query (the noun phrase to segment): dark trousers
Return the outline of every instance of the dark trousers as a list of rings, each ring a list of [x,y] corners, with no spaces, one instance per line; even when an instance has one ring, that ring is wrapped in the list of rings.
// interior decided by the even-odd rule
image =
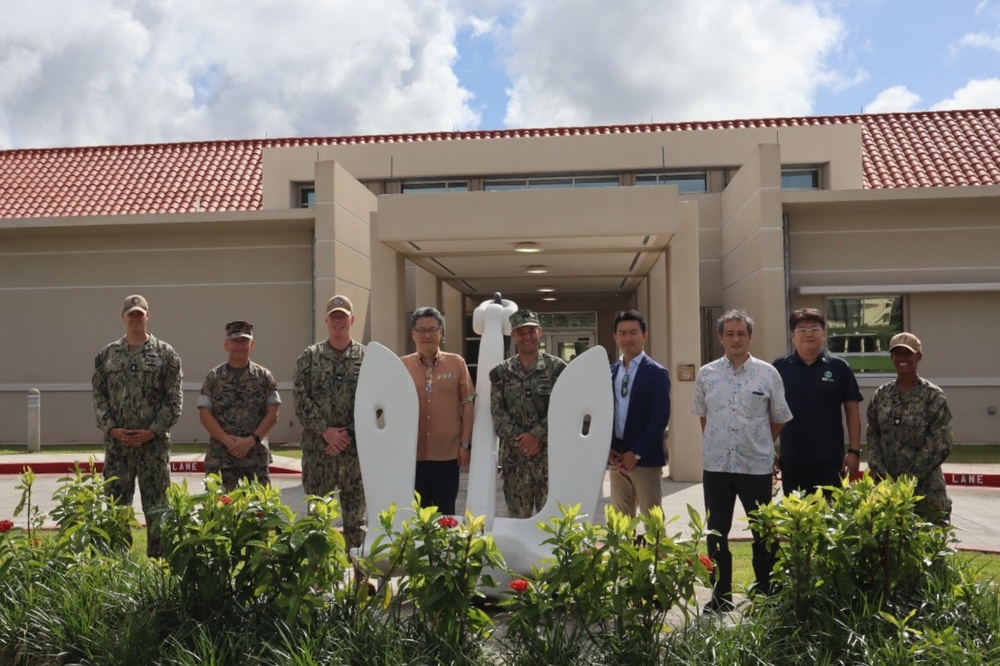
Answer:
[[[728,543],[728,535],[731,530],[736,498],[738,497],[746,513],[756,510],[758,504],[770,504],[772,497],[772,478],[770,474],[756,475],[703,471],[703,487],[708,529],[717,531],[720,536],[708,535],[707,540],[708,554],[716,563],[712,574],[713,590],[713,599],[719,602],[732,602],[732,557]],[[774,562],[774,549],[766,547],[751,522],[753,532],[752,563],[756,581],[756,590],[764,594],[769,593],[771,572]]]
[[[782,490],[786,497],[796,490],[801,490],[806,494],[811,494],[817,487],[830,486],[839,486],[841,482],[840,463],[832,465],[828,464],[806,464],[802,465],[782,464],[781,468]]]
[[[421,507],[437,506],[440,513],[454,516],[456,500],[459,488],[459,467],[457,459],[442,461],[416,461],[415,490],[420,495]]]

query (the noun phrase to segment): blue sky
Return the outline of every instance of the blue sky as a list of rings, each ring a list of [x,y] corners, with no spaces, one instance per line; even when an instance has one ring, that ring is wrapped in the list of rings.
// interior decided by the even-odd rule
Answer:
[[[17,148],[275,137],[315,136],[685,121],[1000,107],[1000,0],[503,0],[94,0],[71,4],[64,0],[0,1],[0,149]]]
[[[826,56],[828,65],[839,70],[843,79],[816,87],[811,109],[802,115],[838,115],[859,113],[928,110],[946,102],[971,82],[992,81],[994,86],[979,99],[968,92],[971,107],[1000,107],[1000,3],[977,0],[861,0],[823,3],[843,25],[842,36]],[[455,42],[460,54],[454,70],[463,86],[475,94],[474,108],[481,114],[482,129],[505,128],[504,116],[508,100],[506,89],[512,85],[497,50],[498,41],[487,35],[476,36],[471,26],[464,26]],[[656,121],[690,120],[695,118],[654,117]],[[509,26],[510,16],[500,16],[497,21]]]

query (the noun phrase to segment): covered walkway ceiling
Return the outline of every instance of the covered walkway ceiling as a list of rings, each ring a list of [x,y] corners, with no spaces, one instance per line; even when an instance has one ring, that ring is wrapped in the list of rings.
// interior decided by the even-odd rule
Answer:
[[[487,297],[497,291],[512,298],[538,296],[540,287],[552,287],[556,296],[578,298],[614,296],[634,292],[666,248],[677,228],[678,202],[676,188],[609,188],[578,190],[487,192],[381,196],[377,214],[377,239],[468,296]],[[525,243],[537,252],[521,252]]]
[[[530,241],[515,239],[445,241],[411,240],[394,247],[415,264],[439,277],[466,295],[484,297],[497,291],[513,298],[538,295],[540,288],[551,288],[556,295],[571,297],[604,297],[633,292],[669,242],[669,235],[646,236],[613,236],[574,238],[534,238]],[[514,248],[527,242],[540,251],[529,253],[521,252]]]

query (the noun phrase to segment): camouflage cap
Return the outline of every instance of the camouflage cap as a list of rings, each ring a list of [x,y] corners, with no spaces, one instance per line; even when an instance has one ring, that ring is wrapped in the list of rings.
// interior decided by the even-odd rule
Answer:
[[[340,295],[335,295],[328,301],[326,309],[326,315],[328,316],[335,312],[342,312],[349,315],[353,314],[353,305],[348,297]]]
[[[128,314],[134,311],[139,310],[144,313],[148,313],[148,304],[146,299],[142,295],[135,294],[126,298],[123,305],[122,313],[123,315]]]
[[[230,340],[240,338],[253,339],[253,325],[251,322],[239,320],[230,322],[225,325],[226,338]]]
[[[526,326],[531,326],[540,327],[540,322],[536,313],[528,309],[521,309],[510,315],[509,319],[512,330]]]
[[[889,348],[890,353],[895,347],[903,347],[915,353],[921,353],[922,346],[920,340],[912,334],[905,332],[896,335],[891,338]]]

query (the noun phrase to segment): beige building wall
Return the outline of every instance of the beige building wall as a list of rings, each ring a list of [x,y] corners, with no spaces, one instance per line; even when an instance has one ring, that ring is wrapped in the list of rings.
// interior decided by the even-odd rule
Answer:
[[[925,347],[919,373],[945,390],[954,416],[953,432],[959,442],[996,442],[1000,434],[1000,416],[990,413],[990,407],[1000,409],[1000,355],[971,348],[963,349],[955,343],[970,329],[990,330],[1000,323],[1000,267],[993,257],[1000,244],[1000,224],[995,213],[998,188],[950,188],[944,192],[914,191],[797,192],[784,194],[788,223],[791,306],[825,309],[827,296],[903,295],[904,327],[919,336]],[[892,375],[865,374],[858,377],[866,401],[878,386],[892,379]]]
[[[96,352],[125,333],[120,313],[125,296],[141,292],[150,302],[149,332],[171,344],[183,358],[185,403],[182,419],[172,432],[176,441],[206,441],[194,407],[206,372],[227,359],[222,347],[225,323],[238,318],[254,321],[256,337],[254,360],[273,370],[285,402],[274,440],[297,439],[290,392],[295,357],[311,341],[311,220],[297,211],[282,221],[269,214],[218,214],[148,218],[97,218],[82,220],[47,219],[22,229],[0,228],[4,270],[0,271],[0,311],[20,315],[0,317],[0,368],[0,440],[23,441],[26,436],[26,390],[37,387],[42,393],[42,442],[95,442],[103,437],[93,424],[91,380]]]
[[[650,354],[669,366],[674,383],[671,447],[691,447],[679,415],[689,413],[691,386],[678,382],[678,365],[698,361],[698,307],[745,307],[756,321],[752,353],[768,361],[788,350],[786,311],[796,305],[824,306],[826,297],[862,293],[903,293],[908,327],[924,339],[928,351],[921,372],[943,387],[951,399],[958,441],[999,441],[1000,429],[989,407],[1000,407],[998,355],[955,347],[957,336],[990,329],[998,316],[1000,224],[995,221],[1000,187],[862,190],[862,128],[857,125],[649,132],[642,125],[603,135],[503,137],[448,141],[406,141],[265,149],[263,153],[263,212],[0,221],[0,311],[17,315],[0,318],[0,440],[19,440],[25,429],[25,392],[33,386],[42,389],[44,442],[99,439],[91,425],[89,385],[93,354],[123,331],[117,311],[125,294],[142,292],[152,303],[151,332],[175,345],[184,360],[186,410],[175,439],[205,439],[193,407],[204,373],[222,360],[221,327],[228,319],[251,318],[259,334],[254,359],[273,370],[286,399],[275,440],[297,438],[290,386],[294,360],[305,346],[326,336],[322,320],[326,300],[336,292],[350,295],[357,309],[356,338],[382,342],[399,354],[405,351],[407,302],[429,298],[449,317],[451,338],[462,329],[464,312],[494,291],[529,291],[552,279],[497,274],[479,297],[465,298],[467,284],[426,272],[426,257],[406,282],[406,245],[416,237],[442,245],[507,246],[520,239],[585,237],[597,244],[625,235],[650,236],[633,279],[550,303],[534,297],[518,298],[519,304],[543,312],[595,311],[598,318],[598,342],[616,357],[611,329],[614,311],[636,306],[651,318]],[[399,196],[403,180],[462,178],[479,185],[485,177],[554,174],[617,174],[628,184],[633,175],[680,168],[710,170],[711,192],[681,197],[671,186]],[[781,168],[794,165],[819,168],[822,190],[781,191]],[[298,191],[302,185],[315,186],[316,209],[296,210]],[[493,259],[487,250],[453,258],[457,269]],[[865,395],[886,378],[863,377]],[[598,256],[565,260],[593,268]]]
[[[293,199],[294,183],[311,181],[313,162],[334,159],[361,182],[505,175],[572,173],[659,172],[664,169],[736,168],[758,144],[780,144],[785,164],[822,166],[827,186],[833,189],[853,189],[862,187],[862,128],[858,125],[834,125],[775,128],[746,128],[653,132],[638,124],[632,132],[551,137],[545,129],[530,137],[500,137],[500,133],[482,132],[482,138],[453,141],[384,141],[376,143],[346,143],[338,145],[268,148],[263,151],[263,205],[265,209],[286,209]]]

